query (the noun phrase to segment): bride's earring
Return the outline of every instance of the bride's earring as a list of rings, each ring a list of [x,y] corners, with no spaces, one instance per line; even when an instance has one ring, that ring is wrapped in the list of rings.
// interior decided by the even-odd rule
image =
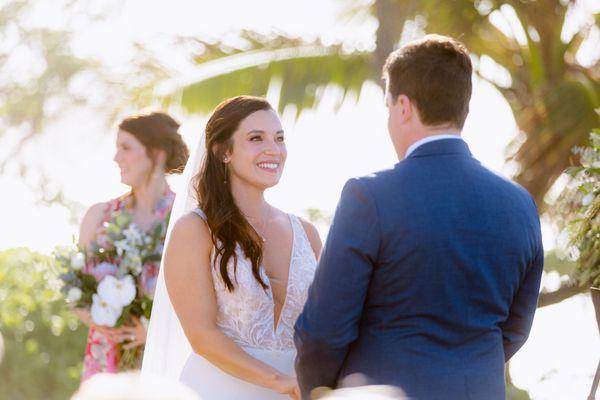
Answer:
[[[224,166],[224,180],[223,182],[226,186],[227,182],[228,168],[229,157],[225,156],[223,160]]]

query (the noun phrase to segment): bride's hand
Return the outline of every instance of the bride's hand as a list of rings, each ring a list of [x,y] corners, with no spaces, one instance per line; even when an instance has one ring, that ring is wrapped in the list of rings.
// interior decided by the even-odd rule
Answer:
[[[277,376],[273,389],[279,393],[286,394],[290,396],[290,398],[300,400],[300,391],[298,386],[297,379],[293,377],[285,375]]]
[[[296,385],[292,393],[288,395],[291,396],[289,397],[295,400],[301,400],[301,395],[300,390],[298,385],[296,383]]]

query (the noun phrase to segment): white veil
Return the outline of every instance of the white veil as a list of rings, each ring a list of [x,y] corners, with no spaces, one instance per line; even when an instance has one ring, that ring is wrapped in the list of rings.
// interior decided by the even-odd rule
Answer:
[[[178,380],[185,363],[192,350],[183,330],[169,298],[164,277],[164,256],[157,280],[151,317],[149,324],[142,366],[142,378],[163,377]],[[176,195],[166,235],[165,248],[167,247],[174,224],[178,219],[197,206],[198,202],[192,183],[193,178],[199,170],[205,154],[205,137],[203,133],[194,151],[189,158],[179,182],[174,189]]]

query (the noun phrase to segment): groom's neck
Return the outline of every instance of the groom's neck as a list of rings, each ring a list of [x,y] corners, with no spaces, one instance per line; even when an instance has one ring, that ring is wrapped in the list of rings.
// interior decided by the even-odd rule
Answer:
[[[405,157],[406,153],[411,146],[423,139],[434,136],[443,135],[452,135],[461,136],[462,130],[452,125],[428,126],[423,125],[417,126],[410,130],[402,144],[397,150],[399,161]]]

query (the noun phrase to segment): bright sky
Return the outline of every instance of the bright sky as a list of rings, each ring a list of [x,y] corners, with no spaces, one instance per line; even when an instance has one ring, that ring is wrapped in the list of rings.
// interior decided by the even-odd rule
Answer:
[[[75,46],[82,56],[101,58],[117,66],[127,61],[133,41],[151,43],[161,51],[161,58],[183,73],[191,72],[178,50],[161,46],[167,34],[194,35],[218,37],[241,28],[255,29],[265,33],[273,29],[307,37],[322,37],[324,41],[342,40],[371,47],[376,27],[374,21],[353,19],[339,23],[339,13],[345,2],[338,0],[279,1],[275,0],[242,1],[128,0],[118,16],[104,22],[91,25],[75,22],[79,30]],[[335,112],[335,90],[328,90],[319,109],[304,113],[296,123],[286,112],[282,118],[286,130],[289,156],[282,182],[268,193],[268,198],[280,208],[302,215],[307,208],[318,208],[332,214],[344,182],[349,178],[392,166],[397,161],[386,132],[386,113],[381,90],[375,85],[366,85],[358,103],[348,102]],[[593,322],[592,309],[586,297],[579,297],[538,313],[530,340],[513,364],[516,383],[532,390],[535,399],[584,398],[589,375],[593,373],[600,346]],[[68,196],[88,206],[115,197],[127,189],[119,183],[118,170],[113,162],[114,132],[102,132],[102,121],[87,111],[73,110],[58,124],[26,149],[26,156],[63,182]],[[69,243],[78,228],[67,221],[68,214],[62,207],[37,205],[30,189],[17,179],[4,176],[0,180],[3,196],[0,217],[5,228],[0,231],[0,249],[19,246],[48,251],[56,245]],[[493,170],[506,174],[504,149],[517,131],[509,106],[489,84],[476,82],[464,136],[476,157]],[[174,114],[183,123],[182,132],[191,149],[195,146],[206,118],[185,116],[175,110]],[[49,1],[32,19],[41,19],[47,24],[60,24],[62,12]],[[546,248],[553,247],[551,230],[544,231]],[[103,7],[108,2],[96,1],[96,6]],[[564,382],[579,382],[571,387]],[[542,381],[545,375],[553,378]],[[574,22],[582,17],[575,15]]]

